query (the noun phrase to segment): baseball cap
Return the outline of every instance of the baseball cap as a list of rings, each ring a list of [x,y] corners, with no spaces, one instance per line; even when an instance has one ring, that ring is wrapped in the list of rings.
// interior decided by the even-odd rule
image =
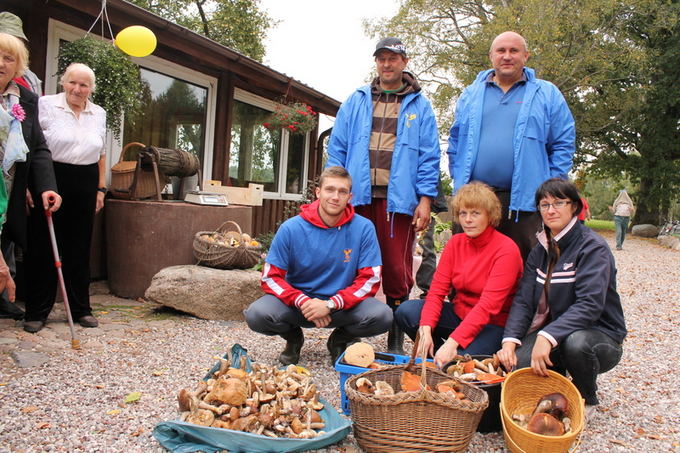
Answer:
[[[376,46],[376,50],[373,54],[373,57],[377,55],[380,50],[386,50],[406,56],[406,47],[400,39],[392,37],[387,37],[380,40]]]
[[[28,39],[24,33],[22,29],[22,20],[17,16],[11,13],[7,12],[0,12],[0,32],[8,34],[16,37],[28,41]]]

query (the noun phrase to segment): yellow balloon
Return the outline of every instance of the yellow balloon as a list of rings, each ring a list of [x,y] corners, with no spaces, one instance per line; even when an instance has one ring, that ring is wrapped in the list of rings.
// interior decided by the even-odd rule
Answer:
[[[154,34],[151,30],[143,26],[135,25],[127,27],[119,32],[115,39],[115,44],[124,52],[132,56],[139,57],[143,57],[151,54],[155,49],[157,44],[157,40]]]

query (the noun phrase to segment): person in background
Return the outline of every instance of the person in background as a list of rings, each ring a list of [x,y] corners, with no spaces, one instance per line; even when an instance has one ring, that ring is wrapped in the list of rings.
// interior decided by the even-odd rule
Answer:
[[[346,167],[354,182],[353,191],[356,212],[372,221],[375,226],[383,262],[383,289],[388,305],[394,310],[409,297],[413,283],[413,246],[416,233],[427,230],[429,225],[432,199],[437,195],[440,159],[438,131],[430,102],[425,98],[415,77],[405,70],[408,60],[406,47],[399,38],[388,37],[379,41],[373,54],[378,75],[371,83],[356,90],[340,107],[328,146],[328,165]],[[403,354],[403,333],[395,323],[388,333],[387,348],[390,353]]]
[[[0,33],[5,33],[13,36],[21,40],[25,44],[29,41],[23,31],[21,18],[9,12],[0,12]],[[14,303],[10,301],[10,297],[7,291],[3,291],[0,297],[0,318],[5,318],[22,319],[24,315],[24,311]],[[26,68],[21,76],[15,77],[13,80],[18,84],[28,89],[38,95],[42,95],[41,82],[35,73]],[[12,276],[16,274],[15,251],[15,243],[4,237],[1,243],[2,254]]]
[[[21,19],[17,16],[9,12],[0,12],[0,33],[6,33],[21,39],[26,44],[28,39],[23,31],[23,24]],[[22,76],[15,77],[15,82],[23,86],[38,95],[42,95],[42,82],[35,73],[34,73],[28,68],[26,68]]]
[[[44,96],[39,99],[40,125],[51,150],[58,187],[63,198],[62,208],[53,217],[58,246],[62,260],[62,268],[72,317],[83,327],[97,327],[99,322],[92,314],[89,296],[90,272],[90,250],[95,212],[103,209],[106,190],[105,160],[106,114],[104,110],[90,101],[90,95],[95,89],[95,75],[89,67],[80,63],[73,63],[67,67],[60,80],[64,92],[54,95]],[[43,255],[27,268],[26,320],[25,331],[36,331],[41,330],[54,304],[57,285],[57,273],[54,266],[51,247],[45,222],[31,224],[30,240]]]
[[[446,244],[430,288],[425,300],[410,300],[403,303],[396,311],[395,320],[412,340],[420,329],[419,354],[427,353],[434,358],[436,366],[442,367],[458,354],[491,355],[500,347],[504,327],[517,284],[522,274],[522,259],[517,245],[509,238],[496,230],[501,214],[500,202],[492,190],[484,183],[472,182],[459,189],[452,202],[453,219],[463,228],[463,233],[456,234]],[[444,301],[452,289],[456,290],[453,302]]]
[[[635,212],[635,207],[630,197],[625,189],[622,189],[619,193],[612,206],[609,206],[610,211],[614,214],[614,218],[616,234],[616,250],[622,250],[622,246],[626,235],[630,218]]]
[[[584,225],[586,220],[591,220],[592,218],[590,209],[587,201],[585,197],[581,196],[581,201],[583,208],[579,214],[578,215],[578,220]]]
[[[428,229],[423,232],[419,243],[422,249],[422,260],[417,272],[415,279],[417,285],[421,291],[420,299],[425,299],[430,287],[437,264],[437,254],[434,239],[434,233],[436,222],[431,221]],[[442,190],[441,179],[438,184],[438,191],[437,195],[433,201],[431,209],[435,214],[447,211],[446,198]]]
[[[576,220],[582,206],[575,184],[560,178],[554,178],[542,183],[535,195],[535,202],[541,214],[544,228],[526,262],[525,271],[514,299],[505,327],[504,336],[498,356],[507,370],[530,366],[537,375],[544,376],[549,368],[562,372],[567,371],[584,399],[589,415],[599,403],[596,380],[598,374],[611,370],[619,361],[622,355],[622,344],[627,333],[621,301],[616,290],[616,267],[610,248],[602,237]]]
[[[46,224],[43,206],[47,206],[52,212],[56,212],[61,204],[61,197],[56,193],[57,187],[50,152],[40,127],[38,116],[38,96],[14,80],[22,75],[28,64],[28,52],[23,42],[10,34],[0,33],[0,157],[3,177],[0,181],[0,200],[5,199],[6,203],[2,218],[2,244],[9,242],[19,244],[26,252],[26,261],[30,260],[35,247],[29,247],[27,239],[27,206],[39,205],[41,210],[33,210],[29,220]],[[14,301],[14,282],[9,268],[2,257],[0,261],[0,289],[7,289],[7,305]],[[10,317],[15,317],[12,313],[8,313]]]
[[[261,281],[265,295],[251,304],[244,312],[246,322],[251,330],[270,336],[277,335],[286,340],[286,345],[278,360],[285,365],[298,363],[304,340],[303,327],[334,328],[326,343],[333,364],[348,345],[362,337],[374,336],[386,332],[392,324],[392,311],[383,303],[374,297],[380,285],[381,261],[375,230],[370,221],[356,214],[351,203],[352,178],[343,167],[328,167],[321,173],[316,191],[317,200],[301,207],[300,214],[284,222],[278,230],[265,260]]]
[[[566,102],[556,85],[536,77],[534,70],[525,66],[529,58],[527,43],[521,35],[509,31],[500,34],[492,42],[489,55],[493,68],[480,72],[474,83],[466,88],[457,102],[454,122],[450,131],[448,151],[450,174],[454,181],[454,193],[467,183],[476,180],[492,186],[501,202],[503,211],[498,231],[511,237],[518,245],[525,261],[536,241],[536,234],[540,228],[540,220],[533,202],[534,193],[543,181],[552,177],[566,178],[571,168],[575,149],[575,122]]]

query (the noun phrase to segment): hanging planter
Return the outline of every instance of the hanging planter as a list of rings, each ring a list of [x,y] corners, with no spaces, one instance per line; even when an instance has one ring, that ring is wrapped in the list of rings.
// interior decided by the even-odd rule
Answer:
[[[275,110],[266,122],[261,124],[266,128],[273,131],[284,129],[294,134],[305,134],[311,131],[316,127],[318,120],[318,116],[317,112],[313,111],[312,107],[304,103],[297,102],[286,105],[277,104]]]
[[[120,118],[123,113],[128,114],[135,113],[141,105],[141,96],[143,89],[139,68],[120,50],[110,42],[89,37],[85,37],[74,41],[66,43],[60,48],[58,63],[59,74],[63,74],[68,65],[75,62],[82,63],[90,67],[96,75],[96,89],[92,95],[92,101],[103,108],[107,114],[107,127],[112,131],[115,138],[120,139]]]

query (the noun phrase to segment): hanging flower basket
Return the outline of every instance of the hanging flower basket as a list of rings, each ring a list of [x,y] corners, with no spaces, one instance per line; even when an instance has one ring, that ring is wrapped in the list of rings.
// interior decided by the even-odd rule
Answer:
[[[305,134],[311,131],[316,127],[318,119],[318,113],[313,111],[312,107],[303,103],[298,102],[285,105],[277,104],[276,109],[265,123],[261,124],[266,128],[273,131],[284,129],[294,134]]]

